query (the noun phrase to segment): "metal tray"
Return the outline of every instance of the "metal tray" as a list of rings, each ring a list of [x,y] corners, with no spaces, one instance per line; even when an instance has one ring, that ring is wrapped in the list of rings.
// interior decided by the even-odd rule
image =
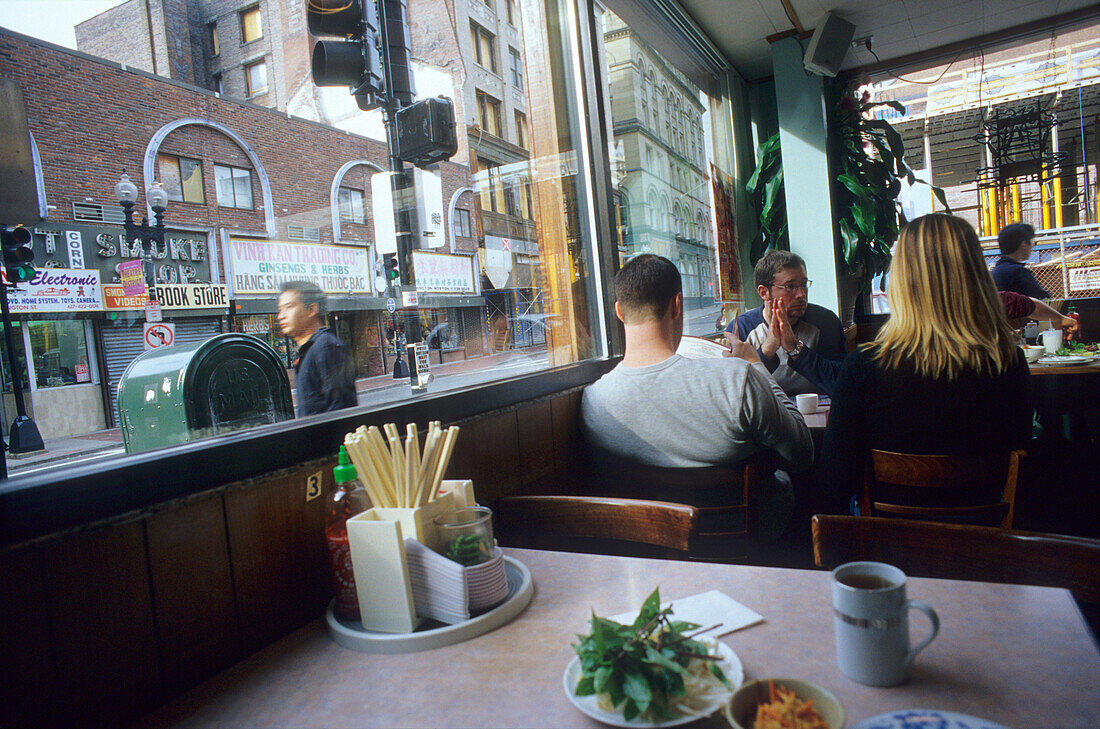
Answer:
[[[365,652],[389,654],[408,653],[432,649],[462,642],[488,632],[509,622],[525,608],[533,596],[533,582],[529,571],[526,566],[511,557],[504,556],[505,571],[509,587],[508,595],[500,605],[465,622],[433,628],[418,630],[411,633],[385,633],[365,630],[359,621],[346,621],[335,617],[331,602],[326,612],[326,621],[330,637],[338,644],[346,648]]]

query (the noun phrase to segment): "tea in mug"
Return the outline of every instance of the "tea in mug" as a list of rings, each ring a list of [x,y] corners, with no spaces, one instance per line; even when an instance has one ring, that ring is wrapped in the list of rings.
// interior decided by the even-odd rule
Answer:
[[[877,574],[851,574],[838,578],[838,581],[847,586],[857,589],[878,589],[894,587],[894,583],[885,578],[878,575]]]

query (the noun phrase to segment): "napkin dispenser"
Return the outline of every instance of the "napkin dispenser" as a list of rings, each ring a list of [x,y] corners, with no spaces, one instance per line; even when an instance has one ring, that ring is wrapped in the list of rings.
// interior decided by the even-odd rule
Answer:
[[[372,508],[348,520],[347,525],[351,557],[360,607],[362,625],[365,630],[394,633],[412,633],[422,620],[416,615],[403,538],[409,535],[433,550],[438,549],[439,543],[433,519],[461,507],[476,505],[471,479],[441,482],[439,497],[422,506],[413,508]]]

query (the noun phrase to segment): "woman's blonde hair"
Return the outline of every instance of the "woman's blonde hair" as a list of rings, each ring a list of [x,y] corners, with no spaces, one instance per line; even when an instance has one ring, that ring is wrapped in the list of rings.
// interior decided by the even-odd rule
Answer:
[[[911,362],[920,376],[953,380],[965,371],[996,374],[1006,371],[1017,357],[1015,336],[1006,318],[1003,305],[982,255],[977,235],[969,223],[960,218],[943,214],[929,214],[911,221],[902,230],[895,248],[889,281],[888,297],[891,315],[878,334],[873,345],[878,349],[873,357],[889,369],[896,369],[906,362]]]

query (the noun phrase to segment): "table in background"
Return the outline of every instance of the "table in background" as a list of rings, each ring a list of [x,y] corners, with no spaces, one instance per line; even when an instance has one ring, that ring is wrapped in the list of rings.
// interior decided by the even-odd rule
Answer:
[[[635,609],[657,585],[663,598],[672,600],[716,588],[763,615],[766,621],[722,638],[741,658],[747,677],[788,676],[809,680],[831,690],[845,706],[848,727],[878,713],[903,708],[934,708],[971,714],[1014,727],[1095,727],[1100,711],[1100,657],[1067,591],[1060,589],[912,578],[908,596],[932,603],[942,620],[940,636],[916,658],[914,679],[905,686],[886,689],[862,686],[844,677],[836,666],[828,572],[629,558],[510,549],[505,551],[529,567],[536,591],[529,607],[508,625],[463,643],[422,653],[389,656],[361,653],[336,646],[318,620],[258,653],[140,721],[141,727],[601,727],[572,706],[562,689],[563,670],[574,655],[569,643],[586,630],[591,610],[604,617]],[[922,617],[913,616],[913,635],[920,636],[928,626]],[[713,718],[703,726],[726,726],[725,719]]]

